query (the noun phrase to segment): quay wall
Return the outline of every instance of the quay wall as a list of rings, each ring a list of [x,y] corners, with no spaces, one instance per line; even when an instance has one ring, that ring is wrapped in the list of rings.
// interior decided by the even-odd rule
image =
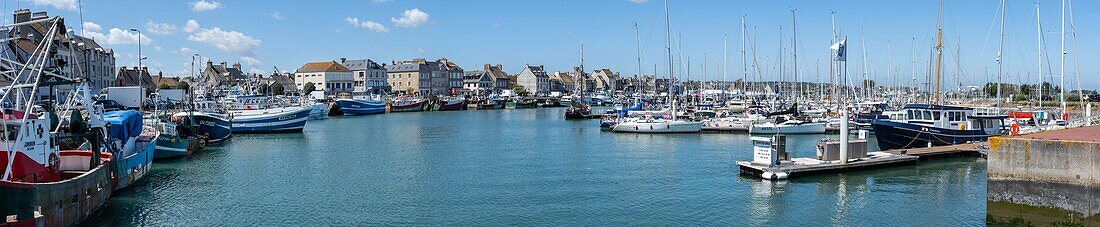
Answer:
[[[989,201],[1023,204],[1033,206],[1057,208],[1077,212],[1090,217],[1100,212],[1100,163],[1100,142],[1063,140],[1043,138],[1009,137],[994,137],[989,140],[987,196]]]

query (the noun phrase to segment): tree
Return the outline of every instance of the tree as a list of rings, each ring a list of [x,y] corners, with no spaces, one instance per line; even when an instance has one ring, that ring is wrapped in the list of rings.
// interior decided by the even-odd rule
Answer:
[[[271,94],[276,95],[285,95],[285,89],[282,84],[277,83],[270,85]]]
[[[158,88],[161,89],[168,89],[171,87],[166,83],[161,83]]]
[[[176,87],[178,89],[188,90],[189,88],[189,84],[186,82],[181,81]]]
[[[303,87],[304,96],[305,95],[309,95],[314,91],[316,90],[316,85],[312,82],[307,82]]]

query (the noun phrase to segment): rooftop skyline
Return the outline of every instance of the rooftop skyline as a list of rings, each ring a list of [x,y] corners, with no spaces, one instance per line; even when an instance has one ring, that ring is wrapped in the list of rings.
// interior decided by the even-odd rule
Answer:
[[[4,3],[7,13],[23,7],[65,17],[68,26],[116,51],[117,66],[137,66],[137,34],[129,28],[142,29],[142,53],[148,57],[143,65],[172,76],[188,76],[192,53],[197,53],[216,62],[241,62],[246,72],[271,73],[274,67],[288,73],[308,62],[368,58],[381,63],[419,58],[448,58],[468,70],[479,70],[483,64],[502,64],[508,73],[518,73],[524,64],[545,65],[548,71],[567,71],[578,64],[580,43],[584,43],[585,69],[610,68],[626,76],[638,73],[636,38],[641,40],[642,74],[667,76],[663,1],[652,0],[523,2],[501,1],[416,1],[386,0],[313,3],[237,1],[185,1],[148,3],[141,1],[22,0]],[[742,15],[748,28],[748,63],[759,63],[759,73],[750,72],[749,80],[779,80],[782,73],[790,81],[794,64],[791,42],[797,37],[797,68],[802,81],[825,81],[833,26],[831,12],[835,12],[835,26],[840,36],[848,39],[848,76],[861,79],[866,52],[868,77],[882,84],[910,85],[924,83],[936,33],[937,1],[799,1],[793,2],[669,1],[676,75],[693,81],[703,78],[704,57],[707,79],[742,79]],[[948,90],[955,85],[976,86],[996,80],[1000,1],[945,1],[943,8],[943,85]],[[1005,14],[1004,71],[1006,83],[1037,83],[1039,51],[1035,1],[1009,1]],[[1090,54],[1100,47],[1086,40],[1099,34],[1087,22],[1100,20],[1089,12],[1100,7],[1096,2],[1080,1],[1067,8],[1066,31],[1066,86],[1073,91],[1078,67],[1083,89],[1100,88],[1100,68],[1087,63],[1098,59]],[[1061,0],[1039,1],[1043,32],[1043,70],[1048,80],[1058,84],[1061,13]],[[792,24],[792,10],[797,14],[797,24]],[[637,38],[632,24],[636,22],[640,33]],[[780,57],[787,72],[780,73]],[[690,60],[690,73],[683,67]],[[1074,43],[1073,34],[1083,41]]]

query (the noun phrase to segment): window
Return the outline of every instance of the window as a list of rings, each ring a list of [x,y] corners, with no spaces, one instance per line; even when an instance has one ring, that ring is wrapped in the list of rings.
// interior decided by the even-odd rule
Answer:
[[[935,119],[932,119],[937,121],[941,119],[941,114],[943,113],[939,111],[935,111],[931,113],[933,113],[933,118]]]

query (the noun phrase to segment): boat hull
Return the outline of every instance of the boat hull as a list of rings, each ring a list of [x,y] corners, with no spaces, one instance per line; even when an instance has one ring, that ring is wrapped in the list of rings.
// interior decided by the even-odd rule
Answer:
[[[749,126],[749,133],[752,134],[821,134],[826,133],[826,123],[804,123],[806,124],[792,125],[774,125],[776,124],[762,125],[756,124]]]
[[[467,107],[466,102],[464,101],[460,101],[454,102],[448,101],[446,102],[442,102],[434,109],[437,111],[446,111],[465,110]]]
[[[232,125],[232,121],[225,116],[220,114],[201,112],[196,111],[189,113],[185,112],[172,115],[175,117],[187,117],[189,114],[198,126],[197,131],[198,134],[206,137],[208,143],[219,143],[223,142],[231,137],[233,132]]]
[[[261,133],[285,133],[302,132],[305,126],[307,119],[312,108],[310,107],[297,107],[295,108],[285,108],[278,110],[271,111],[265,110],[252,110],[255,111],[265,111],[258,113],[253,113],[233,118],[232,127],[232,133],[236,134]]]
[[[391,105],[390,108],[390,112],[420,112],[424,110],[424,106],[426,102],[427,101],[418,101],[413,103],[404,105]]]
[[[958,130],[930,127],[908,123],[883,120],[873,120],[871,124],[880,149],[884,150],[916,148],[932,146],[940,146],[962,144],[974,142],[986,141],[991,136],[980,130]]]
[[[62,175],[79,174],[60,181],[41,183],[35,183],[0,181],[0,202],[0,212],[9,221],[4,225],[19,226],[73,226],[90,217],[107,203],[113,192],[112,187],[114,165],[111,161],[110,154],[101,154],[102,164],[87,171],[78,173],[70,172]],[[92,151],[77,151],[90,158]],[[64,205],[58,206],[58,201],[64,201]]]
[[[621,122],[611,126],[611,130],[615,132],[634,133],[696,133],[701,131],[702,122]]]
[[[180,157],[188,156],[192,153],[188,149],[190,145],[190,141],[188,140],[173,136],[162,136],[157,139],[155,147],[155,159],[160,159]]]
[[[386,104],[381,101],[366,100],[348,99],[341,99],[336,101],[336,105],[340,108],[341,113],[346,116],[364,115],[381,114],[385,113],[386,109]]]
[[[144,139],[139,138],[139,140],[148,140],[146,141],[139,141],[141,149],[128,156],[119,159],[115,161],[117,181],[114,190],[118,191],[140,181],[148,172],[155,157],[155,149],[159,136],[153,136],[155,137]]]

